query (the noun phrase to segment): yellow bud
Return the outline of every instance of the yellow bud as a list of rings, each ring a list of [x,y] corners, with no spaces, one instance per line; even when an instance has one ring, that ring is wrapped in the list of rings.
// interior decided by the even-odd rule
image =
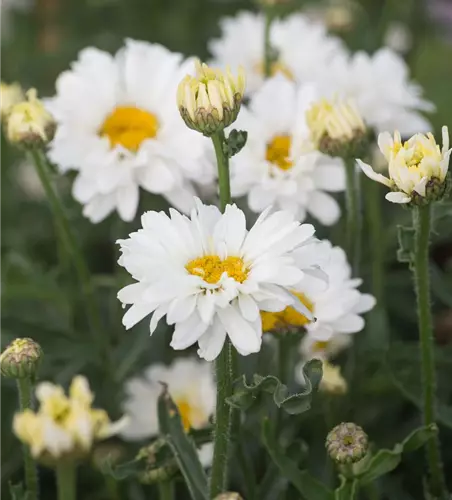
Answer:
[[[55,131],[55,122],[51,114],[45,108],[42,102],[37,97],[36,89],[30,89],[27,93],[27,100],[16,104],[10,109],[7,120],[7,136],[9,141],[14,144],[28,148],[42,147],[52,139]]]
[[[180,82],[177,93],[177,103],[182,117],[189,128],[199,131],[206,136],[210,136],[228,126],[235,121],[239,112],[245,89],[245,76],[242,68],[239,69],[237,79],[233,76],[229,69],[225,72],[210,68],[196,60],[196,77],[188,75]]]
[[[319,388],[321,391],[336,394],[345,394],[348,388],[346,380],[343,377],[341,373],[340,367],[333,365],[326,361],[323,361],[323,373]]]
[[[1,118],[5,119],[14,105],[21,102],[25,100],[25,96],[21,87],[18,83],[7,84],[1,81],[0,88],[0,104]]]

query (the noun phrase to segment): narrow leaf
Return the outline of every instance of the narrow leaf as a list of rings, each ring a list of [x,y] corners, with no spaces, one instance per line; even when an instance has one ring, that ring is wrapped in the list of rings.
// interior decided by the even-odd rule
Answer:
[[[310,409],[311,405],[312,395],[317,391],[322,375],[322,365],[321,361],[315,359],[310,361],[304,366],[303,371],[305,378],[305,390],[300,393],[290,394],[287,386],[281,383],[277,377],[270,375],[265,377],[255,374],[252,383],[248,385],[245,375],[235,383],[233,395],[226,400],[232,406],[242,410],[246,410],[252,406],[260,397],[266,394],[270,394],[273,398],[274,403],[280,408],[284,409],[288,414],[300,414]]]
[[[188,436],[184,430],[177,407],[171,398],[164,384],[163,388],[158,400],[158,414],[160,429],[172,451],[174,456],[183,475],[191,496],[193,500],[207,500],[207,478],[199,459],[197,451],[192,438]]]
[[[223,145],[224,153],[230,158],[240,152],[245,145],[247,140],[248,132],[244,131],[233,129],[230,133],[228,137]]]
[[[134,477],[141,473],[145,470],[145,465],[143,460],[139,458],[136,458],[130,461],[121,464],[115,465],[110,457],[108,457],[100,464],[100,468],[103,474],[111,476],[118,481],[131,477]]]
[[[301,494],[306,500],[333,500],[333,492],[309,473],[308,471],[299,469],[296,463],[287,456],[284,450],[281,449],[276,440],[269,419],[265,418],[262,424],[262,441],[272,459],[279,469],[282,475],[286,477]]]

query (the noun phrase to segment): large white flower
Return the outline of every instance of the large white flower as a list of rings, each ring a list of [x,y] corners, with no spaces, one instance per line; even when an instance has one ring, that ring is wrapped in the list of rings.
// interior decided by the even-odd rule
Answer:
[[[341,98],[352,99],[356,104],[359,112],[368,126],[373,127],[377,132],[398,129],[404,137],[417,132],[430,130],[431,126],[428,120],[419,112],[434,110],[434,105],[422,98],[422,88],[411,81],[408,68],[402,57],[389,48],[381,48],[372,55],[359,51],[352,55],[344,53],[337,55],[328,67],[329,77],[317,81],[322,93],[328,97],[338,94]]]
[[[172,53],[160,45],[128,40],[125,46],[114,56],[94,48],[88,48],[82,51],[70,70],[61,74],[56,83],[57,95],[46,103],[58,123],[58,129],[49,153],[51,159],[64,171],[74,169],[80,171],[73,185],[73,196],[84,205],[84,214],[93,222],[98,222],[116,209],[123,220],[131,220],[135,215],[139,199],[139,189],[162,195],[173,205],[186,212],[190,210],[194,192],[191,181],[203,183],[211,181],[213,173],[203,158],[206,139],[186,127],[179,114],[176,103],[177,85],[184,76],[194,70],[194,61],[183,62],[180,54]]]
[[[294,14],[282,20],[277,20],[272,23],[270,34],[270,41],[273,48],[277,51],[278,57],[271,67],[272,75],[280,73],[300,83],[316,81],[325,77],[327,72],[329,63],[339,54],[345,50],[339,39],[328,35],[324,25],[313,21],[300,14]],[[223,19],[220,23],[222,30],[222,36],[218,39],[210,41],[209,48],[214,57],[214,63],[220,66],[235,65],[241,65],[245,70],[247,78],[247,92],[251,93],[258,89],[264,80],[264,27],[265,21],[263,15],[249,12],[241,12],[236,17]]]
[[[161,382],[167,384],[169,393],[177,406],[181,417],[182,423],[186,431],[190,429],[200,429],[208,425],[210,417],[214,414],[216,398],[216,389],[212,371],[212,366],[208,363],[188,358],[176,359],[169,367],[159,364],[153,365],[146,369],[142,376],[131,379],[125,385],[126,398],[124,404],[124,410],[130,418],[129,425],[120,433],[123,438],[130,441],[139,440],[157,435],[159,431],[157,408],[158,398],[162,390]],[[211,443],[200,447],[200,458],[205,466],[210,465],[213,449]]]
[[[365,322],[361,315],[374,307],[375,301],[374,297],[368,294],[362,294],[357,288],[362,283],[361,279],[351,278],[351,269],[344,251],[339,247],[333,247],[330,242],[325,240],[314,246],[297,249],[294,253],[295,259],[299,264],[310,265],[317,263],[328,277],[326,286],[312,281],[302,281],[293,287],[293,291],[312,313],[316,319],[314,323],[292,308],[287,309],[281,313],[271,315],[267,313],[262,314],[264,330],[274,330],[280,328],[305,326],[308,338],[318,343],[318,350],[325,349],[330,341],[338,335],[357,333],[364,328]]]
[[[250,209],[258,213],[271,204],[288,211],[301,221],[305,219],[308,212],[325,225],[335,224],[340,215],[340,209],[338,204],[328,192],[344,191],[345,187],[345,175],[342,160],[323,155],[312,149],[309,130],[306,121],[306,112],[318,95],[313,86],[298,86],[279,75],[270,79],[252,96],[248,108],[243,108],[235,124],[236,128],[242,128],[248,132],[247,142],[240,154],[231,159],[231,183],[233,196],[247,195]]]
[[[290,213],[264,211],[251,229],[247,231],[244,213],[234,205],[228,205],[223,215],[215,206],[205,206],[198,200],[190,219],[170,208],[170,218],[163,212],[147,212],[142,217],[143,229],[131,234],[128,239],[119,241],[122,254],[118,263],[126,268],[137,282],[122,289],[117,296],[122,303],[132,305],[123,318],[123,323],[128,329],[153,312],[150,326],[151,334],[165,314],[167,323],[176,327],[170,345],[175,349],[185,349],[198,341],[198,355],[208,360],[216,359],[228,335],[239,354],[246,355],[260,350],[262,339],[262,327],[259,310],[279,311],[291,304],[304,314],[311,316],[309,311],[286,289],[301,281],[315,281],[320,274],[317,265],[296,264],[291,254],[294,248],[312,245],[314,230],[312,225],[298,223]]]

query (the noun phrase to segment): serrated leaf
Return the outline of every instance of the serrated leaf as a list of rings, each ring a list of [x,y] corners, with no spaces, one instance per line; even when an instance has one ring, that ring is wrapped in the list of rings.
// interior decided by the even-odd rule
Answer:
[[[261,432],[262,441],[273,461],[281,472],[293,485],[301,494],[306,500],[334,500],[333,493],[322,483],[314,477],[306,470],[300,470],[295,462],[286,455],[285,450],[281,449],[274,436],[274,433],[268,418],[265,418],[262,423],[262,434]]]
[[[392,450],[386,449],[379,450],[368,462],[366,468],[359,473],[358,477],[360,485],[365,485],[374,481],[378,478],[394,470],[400,464],[403,453],[414,451],[424,445],[427,441],[435,436],[438,430],[436,424],[431,424],[430,426],[422,427],[415,430],[401,443],[396,444]]]
[[[399,262],[407,263],[411,263],[413,259],[415,247],[415,229],[412,227],[408,227],[397,225],[397,236],[399,245],[399,249],[397,251],[397,258]]]
[[[158,400],[158,415],[160,430],[172,451],[179,468],[183,475],[191,496],[193,500],[207,500],[208,496],[207,491],[207,478],[203,468],[200,462],[196,448],[192,438],[188,436],[184,430],[178,409],[168,392],[167,387],[163,384],[163,388]]]
[[[234,129],[230,133],[228,137],[225,141],[223,145],[224,153],[230,158],[239,153],[246,144],[248,134],[247,131],[242,131]]]
[[[340,478],[341,483],[339,487],[334,491],[334,500],[353,500],[356,498],[358,491],[358,481],[355,479],[348,479],[341,475]]]
[[[283,409],[290,414],[300,414],[310,409],[312,396],[317,391],[322,375],[322,365],[321,361],[315,359],[310,361],[304,366],[303,370],[306,385],[304,391],[300,393],[290,394],[289,390],[286,385],[282,384],[277,377],[270,375],[265,377],[255,374],[252,383],[248,385],[245,375],[234,384],[233,395],[226,400],[232,406],[242,410],[246,410],[252,406],[257,400],[259,396],[268,394],[272,396],[274,402],[278,407]]]

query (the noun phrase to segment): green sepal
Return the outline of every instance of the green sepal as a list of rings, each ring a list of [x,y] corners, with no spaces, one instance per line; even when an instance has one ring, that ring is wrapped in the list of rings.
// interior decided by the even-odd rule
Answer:
[[[179,412],[177,407],[171,398],[166,385],[162,384],[163,388],[158,400],[158,415],[160,430],[171,450],[188,487],[192,500],[207,500],[208,496],[207,478],[198,456],[197,450],[193,440],[184,430]]]
[[[223,151],[226,156],[230,158],[237,154],[242,150],[246,143],[248,135],[248,132],[239,130],[233,129],[229,134],[228,138],[224,140],[223,147]]]
[[[404,263],[409,263],[413,262],[414,257],[415,245],[415,229],[412,227],[406,227],[398,225],[397,228],[397,235],[399,246],[397,253],[397,261]]]
[[[401,443],[396,444],[392,450],[386,449],[382,449],[376,452],[366,463],[364,468],[357,473],[355,473],[355,477],[359,480],[359,485],[365,485],[372,482],[395,469],[401,461],[403,453],[414,451],[422,446],[430,439],[434,438],[438,431],[436,424],[431,425],[419,428],[415,430]]]
[[[275,433],[273,428],[269,419],[265,418],[262,423],[261,436],[262,441],[273,461],[276,465],[282,475],[286,477],[301,494],[305,498],[311,500],[334,500],[333,492],[313,476],[306,470],[299,469],[297,464],[287,455],[286,451],[281,448],[275,438]]]
[[[277,377],[270,375],[263,377],[256,374],[253,377],[253,382],[248,384],[245,376],[237,380],[234,385],[233,395],[225,400],[233,407],[243,410],[247,410],[262,396],[271,395],[275,404],[280,408],[284,409],[288,414],[300,414],[310,409],[311,405],[312,396],[317,390],[322,377],[322,361],[315,359],[305,364],[303,371],[306,386],[304,391],[300,393],[290,394],[287,386],[281,383]]]

